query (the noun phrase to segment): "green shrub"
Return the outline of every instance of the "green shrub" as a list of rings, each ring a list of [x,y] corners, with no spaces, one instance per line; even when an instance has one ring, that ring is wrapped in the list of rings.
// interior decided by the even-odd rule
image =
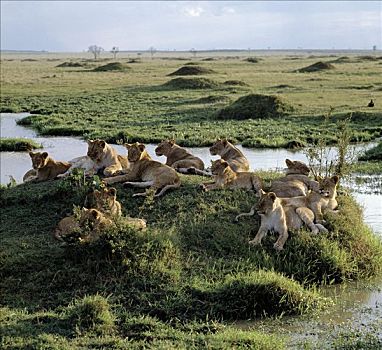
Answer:
[[[34,141],[30,139],[20,138],[4,138],[0,139],[0,152],[6,152],[4,151],[12,152],[17,151],[21,152],[30,151],[34,149],[42,148],[42,145],[37,143]]]

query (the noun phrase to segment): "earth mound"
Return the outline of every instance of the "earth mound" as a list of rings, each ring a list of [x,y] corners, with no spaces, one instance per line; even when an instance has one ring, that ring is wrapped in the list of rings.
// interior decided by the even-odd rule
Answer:
[[[184,66],[175,71],[175,72],[168,74],[168,76],[180,76],[197,75],[201,75],[215,73],[213,70],[206,68],[198,66],[193,66],[187,65],[189,66]]]
[[[64,62],[60,64],[55,67],[61,67],[59,68],[64,67],[62,68],[71,67],[83,67],[84,65],[78,62]]]
[[[335,68],[331,63],[319,61],[309,66],[296,70],[296,72],[317,72],[325,70],[330,70]]]
[[[171,80],[162,85],[165,87],[175,89],[207,89],[214,88],[218,86],[218,83],[212,80],[204,78],[175,78]]]
[[[104,65],[100,66],[93,69],[93,71],[98,72],[117,71],[124,71],[130,68],[126,66],[125,66],[119,62],[114,62]]]
[[[279,118],[288,114],[293,108],[282,100],[280,97],[271,95],[250,94],[245,96],[241,97],[230,105],[220,110],[217,115],[217,119],[234,119],[239,120],[250,119]]]

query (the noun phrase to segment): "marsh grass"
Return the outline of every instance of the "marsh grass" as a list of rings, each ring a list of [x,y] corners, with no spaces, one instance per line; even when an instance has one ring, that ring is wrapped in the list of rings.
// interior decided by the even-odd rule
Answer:
[[[42,148],[42,145],[30,139],[22,138],[1,138],[0,141],[0,152],[23,152],[30,151],[36,149]]]

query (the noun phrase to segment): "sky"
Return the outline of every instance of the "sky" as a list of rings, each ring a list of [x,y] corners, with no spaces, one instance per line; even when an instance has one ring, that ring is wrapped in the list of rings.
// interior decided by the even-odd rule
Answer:
[[[115,45],[121,50],[146,50],[150,47],[154,47],[158,50],[189,50],[193,47],[197,50],[218,49],[333,49],[372,49],[373,44],[382,49],[382,1],[105,1],[13,1],[1,0],[1,50],[36,50],[81,52],[94,44],[109,50]]]

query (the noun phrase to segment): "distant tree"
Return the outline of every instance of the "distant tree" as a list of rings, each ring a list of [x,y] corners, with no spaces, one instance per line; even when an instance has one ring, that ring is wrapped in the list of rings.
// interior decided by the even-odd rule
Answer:
[[[190,54],[191,52],[195,58],[196,56],[196,54],[197,52],[195,48],[191,48],[190,50]]]
[[[119,52],[119,47],[114,46],[110,52],[113,54],[114,60],[116,59],[117,52],[118,54]]]
[[[157,50],[156,49],[156,48],[151,46],[149,49],[151,55],[151,59],[153,59],[153,57]]]
[[[105,50],[101,47],[96,45],[91,45],[90,47],[89,45],[88,52],[93,53],[95,61],[98,57],[99,57],[101,52]]]

